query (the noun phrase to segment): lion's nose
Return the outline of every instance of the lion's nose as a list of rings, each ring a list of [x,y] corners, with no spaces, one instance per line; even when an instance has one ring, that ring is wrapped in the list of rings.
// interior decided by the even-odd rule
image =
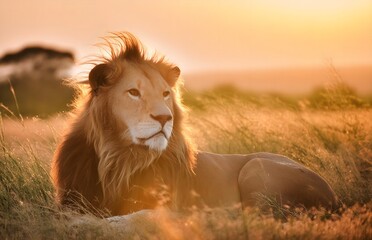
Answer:
[[[150,114],[151,118],[152,118],[160,123],[163,128],[166,123],[167,122],[171,120],[172,120],[172,116],[170,115],[159,115],[153,116],[155,115]]]

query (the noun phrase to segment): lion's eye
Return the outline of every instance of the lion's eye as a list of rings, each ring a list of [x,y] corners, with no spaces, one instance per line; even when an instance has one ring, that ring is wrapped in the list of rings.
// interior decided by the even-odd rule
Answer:
[[[170,91],[166,91],[164,92],[163,93],[163,97],[165,98],[169,97],[170,93]]]
[[[141,95],[138,89],[133,89],[135,88],[128,90],[129,95],[136,98],[139,98]]]

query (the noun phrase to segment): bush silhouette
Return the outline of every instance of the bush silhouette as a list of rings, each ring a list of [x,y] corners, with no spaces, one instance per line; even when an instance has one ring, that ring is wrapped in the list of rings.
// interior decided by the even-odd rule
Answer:
[[[66,111],[70,109],[69,104],[72,100],[74,95],[74,90],[63,83],[63,79],[68,71],[72,66],[74,62],[73,55],[67,52],[59,52],[55,50],[37,47],[31,47],[12,54],[7,54],[0,60],[0,64],[4,65],[11,66],[12,70],[11,74],[0,80],[0,102],[4,107],[0,108],[1,114],[13,115],[9,112],[13,112],[15,115],[47,117],[57,112]],[[17,100],[19,108],[17,107],[16,100]]]

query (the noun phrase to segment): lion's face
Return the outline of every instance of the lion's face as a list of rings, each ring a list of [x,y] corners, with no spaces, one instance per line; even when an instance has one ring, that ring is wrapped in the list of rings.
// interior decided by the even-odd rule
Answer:
[[[112,109],[113,115],[127,127],[122,134],[121,132],[121,137],[128,141],[129,140],[134,144],[143,145],[148,146],[151,150],[161,151],[165,150],[167,146],[173,130],[173,93],[171,88],[163,77],[156,69],[145,63],[134,63],[126,62],[125,71],[119,80],[112,88],[110,92]]]

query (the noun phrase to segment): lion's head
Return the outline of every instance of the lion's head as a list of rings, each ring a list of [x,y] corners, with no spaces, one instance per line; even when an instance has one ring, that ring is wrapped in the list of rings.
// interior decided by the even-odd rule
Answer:
[[[182,118],[184,113],[180,98],[179,87],[181,83],[178,79],[180,74],[180,69],[157,55],[147,57],[143,46],[131,33],[117,33],[110,37],[105,38],[109,56],[101,58],[89,73],[90,92],[86,98],[86,103],[80,110],[80,116],[78,120],[83,127],[89,143],[93,145],[98,158],[98,176],[102,187],[104,202],[109,202],[130,188],[131,180],[146,169],[161,171],[175,182],[180,182],[180,178],[185,178],[192,173],[195,162],[194,151],[192,145],[186,135]]]
[[[115,49],[113,43],[108,41],[111,51],[111,57],[93,68],[89,75],[89,81],[92,91],[97,101],[107,101],[108,110],[117,121],[118,132],[123,140],[131,144],[145,146],[152,150],[160,152],[164,151],[168,146],[173,130],[174,122],[180,120],[175,118],[175,108],[178,107],[177,84],[176,84],[180,74],[180,69],[176,66],[166,63],[163,58],[152,57],[147,60],[142,46],[138,40],[128,33],[123,33],[107,39],[122,44],[119,49]]]

